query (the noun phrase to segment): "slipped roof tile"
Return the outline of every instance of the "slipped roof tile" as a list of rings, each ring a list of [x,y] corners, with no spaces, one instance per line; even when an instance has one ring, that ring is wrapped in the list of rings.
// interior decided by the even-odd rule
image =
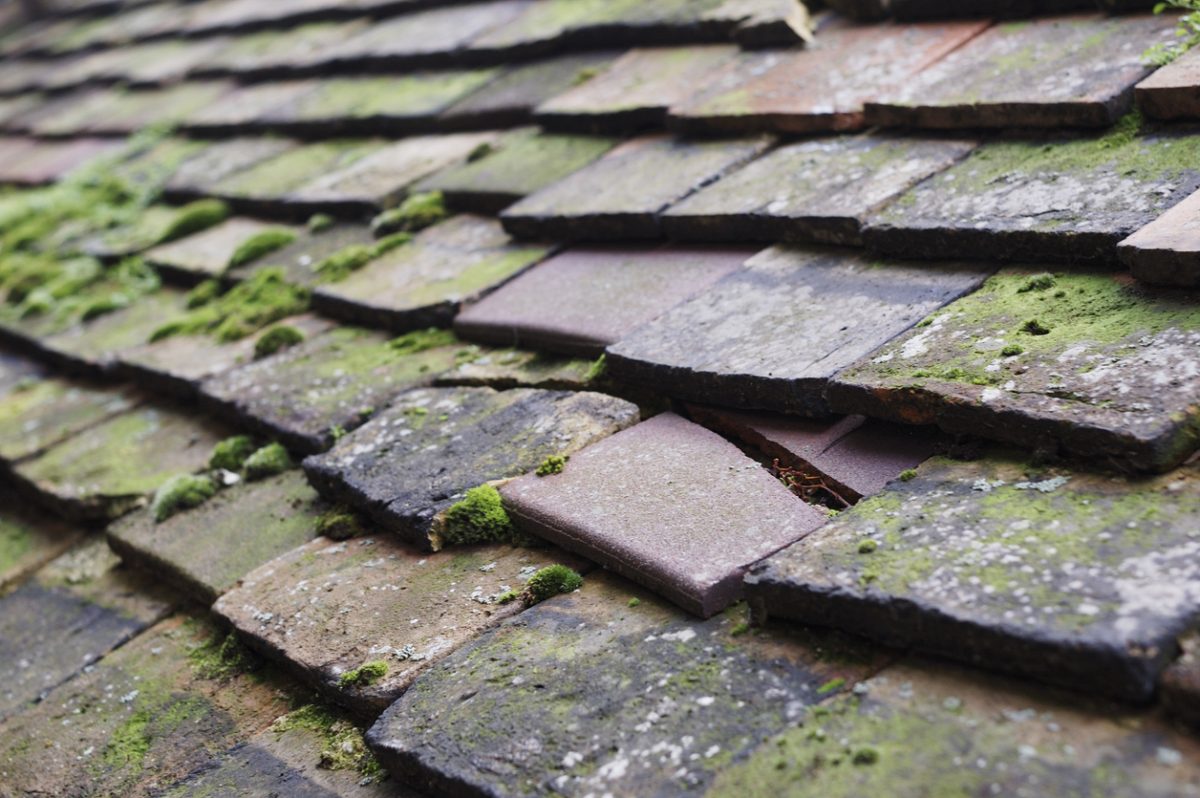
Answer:
[[[1170,286],[1200,287],[1200,191],[1171,208],[1118,244],[1117,254],[1137,279],[1152,284]]]
[[[1200,50],[1192,50],[1183,54],[1171,63],[1145,78],[1135,87],[1135,96],[1138,108],[1149,117],[1163,120],[1200,119],[1200,95],[1196,90],[1200,85]]]

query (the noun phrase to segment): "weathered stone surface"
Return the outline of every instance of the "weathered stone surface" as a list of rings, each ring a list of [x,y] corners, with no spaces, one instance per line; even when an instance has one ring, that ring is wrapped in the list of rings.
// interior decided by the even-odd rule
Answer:
[[[353,322],[366,323],[399,331],[431,326],[449,326],[460,306],[478,299],[540,260],[551,251],[549,246],[513,243],[495,220],[469,215],[460,215],[421,232],[410,242],[374,259],[342,281],[322,286],[314,293],[313,304],[318,311]]]
[[[61,554],[81,540],[82,530],[68,526],[30,507],[12,489],[0,486],[0,571],[0,597],[21,584],[27,576]]]
[[[1196,90],[1200,85],[1200,50],[1190,50],[1168,65],[1154,72],[1135,87],[1135,98],[1139,109],[1147,116],[1157,119],[1169,120],[1184,119],[1200,119],[1200,95]]]
[[[577,552],[645,586],[698,616],[710,617],[740,598],[746,567],[805,536],[826,522],[826,514],[798,498],[760,465],[718,435],[668,412],[617,434],[572,456],[561,474],[527,475],[500,488],[506,508],[518,527]]]
[[[336,223],[331,227],[316,233],[298,228],[295,242],[273,252],[269,256],[231,270],[231,276],[246,279],[264,269],[283,269],[285,280],[294,284],[312,287],[328,279],[315,268],[326,258],[348,247],[373,245],[375,239],[368,225],[357,223]]]
[[[1200,776],[1195,767],[1196,741],[1168,726],[1160,717],[1088,698],[1042,690],[914,658],[862,682],[855,695],[841,695],[810,712],[803,724],[765,741],[751,757],[722,771],[708,795],[719,798],[753,795],[825,796],[843,798],[883,794],[905,798],[932,796],[1128,795],[1159,798],[1200,795]]]
[[[1197,446],[1200,409],[1195,400],[1200,381],[1193,368],[1195,347],[1200,337],[1200,308],[1194,295],[1143,288],[1124,275],[1073,273],[1048,274],[1013,268],[991,278],[980,291],[934,313],[919,326],[842,372],[828,391],[833,409],[911,423],[936,423],[947,431],[983,436],[1049,452],[1059,451],[1112,466],[1163,471],[1184,460]]]
[[[807,708],[828,700],[878,666],[846,641],[783,629],[746,632],[737,611],[703,622],[692,619],[618,577],[596,574],[577,593],[556,597],[508,621],[432,669],[372,726],[367,740],[386,767],[399,777],[435,794],[511,796],[555,793],[566,796],[703,794],[720,771],[742,759],[767,736],[783,731],[804,718]]]
[[[662,249],[590,248],[569,250],[529,270],[478,303],[464,310],[455,320],[455,331],[465,339],[503,346],[519,346],[577,356],[598,356],[611,344],[738,269],[754,254],[749,250],[681,248]]]
[[[187,199],[207,194],[220,180],[263,161],[273,158],[295,147],[294,143],[283,139],[262,137],[264,138],[238,138],[209,143],[188,158],[173,172],[164,189],[169,196]]]
[[[212,57],[228,46],[229,39],[215,37],[208,39],[190,41],[171,39],[149,42],[125,49],[125,57],[119,68],[109,73],[114,77],[123,80],[130,86],[162,86],[182,80],[199,67],[208,63]]]
[[[373,719],[412,685],[421,673],[487,628],[521,611],[521,600],[500,604],[496,598],[510,590],[519,591],[536,570],[556,562],[587,570],[581,561],[552,547],[523,549],[507,545],[476,546],[433,554],[420,552],[386,534],[340,542],[320,538],[267,564],[247,576],[242,586],[220,598],[214,610],[232,624],[253,646],[290,668],[303,680],[359,716]],[[342,676],[368,662],[385,662],[388,671],[379,680],[363,685],[341,684]]]
[[[1173,207],[1120,243],[1117,249],[1118,256],[1136,278],[1150,284],[1195,287],[1200,287],[1200,191]]]
[[[94,138],[76,138],[66,142],[38,142],[27,151],[23,152],[18,160],[5,166],[4,177],[6,182],[21,184],[40,184],[58,180],[97,159],[115,155],[123,145],[119,142]]]
[[[330,330],[335,324],[330,320],[307,314],[281,320],[253,335],[228,343],[221,343],[208,335],[176,335],[122,352],[118,371],[139,383],[151,387],[156,391],[182,398],[195,398],[204,380],[255,360],[258,340],[276,326],[289,326],[302,334],[307,340]]]
[[[175,126],[196,112],[208,106],[233,88],[233,84],[223,81],[188,81],[161,89],[134,89],[117,95],[87,127],[87,131],[105,135],[120,135],[133,134],[149,126]]]
[[[773,414],[726,410],[704,406],[691,405],[688,411],[695,421],[753,447],[784,466],[820,477],[826,490],[831,490],[845,503],[853,503],[863,497],[878,493],[888,483],[933,455],[941,439],[927,428],[900,426],[853,416],[840,417],[835,420],[809,420]]]
[[[371,141],[335,140],[305,145],[288,149],[278,156],[260,161],[249,167],[233,173],[215,182],[208,190],[215,195],[247,205],[276,203],[283,197],[318,177],[346,167],[383,147],[381,142]]]
[[[753,604],[761,612],[866,635],[885,643],[914,648],[1068,687],[1133,700],[1146,700],[1175,650],[1175,638],[1200,617],[1200,569],[1196,567],[1194,532],[1200,509],[1200,479],[1193,468],[1162,477],[1129,481],[1057,470],[1037,471],[1006,458],[966,463],[934,458],[921,467],[913,480],[897,482],[829,522],[822,530],[752,569],[746,585]]]
[[[201,387],[201,399],[218,410],[235,414],[246,425],[278,439],[297,452],[312,453],[327,450],[339,436],[361,425],[400,392],[428,382],[434,375],[454,365],[459,347],[451,343],[427,349],[394,346],[386,336],[360,328],[340,327],[268,358],[248,364],[205,381]]]
[[[864,102],[891,88],[904,84],[920,71],[962,45],[987,27],[986,20],[957,23],[856,27],[843,24],[824,25],[816,42],[802,50],[748,54],[728,65],[724,71],[706,80],[707,88],[692,100],[671,108],[671,127],[690,133],[746,133],[766,131],[801,133],[854,130],[863,127]]]
[[[95,662],[165,616],[170,607],[162,593],[153,588],[150,581],[122,571],[101,540],[81,544],[58,558],[33,579],[0,600],[0,671],[5,675],[0,691],[0,721],[15,716],[88,668]],[[79,536],[60,529],[63,541]],[[0,757],[0,774],[6,769]]]
[[[487,154],[464,164],[440,171],[420,183],[417,191],[442,191],[448,203],[456,208],[484,213],[498,213],[511,204],[564,178],[600,158],[617,143],[615,139],[589,136],[546,134],[531,127],[512,133],[492,142]]]
[[[144,503],[147,496],[172,476],[199,471],[206,466],[212,447],[227,435],[226,431],[203,417],[187,416],[172,408],[144,405],[90,427],[34,458],[25,460],[11,467],[15,476],[53,506],[58,513],[82,520],[101,520],[112,519]]]
[[[317,84],[311,80],[287,80],[283,81],[252,84],[238,87],[218,98],[209,105],[190,114],[184,124],[185,129],[198,133],[222,133],[263,127],[263,120],[267,114],[277,108],[296,101],[313,91]]]
[[[742,165],[763,151],[770,143],[764,138],[714,142],[684,142],[660,135],[630,140],[593,163],[508,208],[500,217],[506,229],[516,237],[568,240],[609,240],[658,238],[661,234],[658,214],[699,187]]]
[[[1172,40],[1176,21],[1168,15],[1111,18],[1098,15],[1078,15],[994,26],[904,84],[890,87],[866,104],[866,121],[874,125],[942,128],[1107,127],[1133,106],[1133,86],[1152,71],[1143,55],[1150,46]]]
[[[967,156],[976,145],[964,140],[861,137],[841,137],[812,140],[779,148],[670,208],[661,218],[666,237],[676,240],[744,241],[810,241],[861,246],[861,224],[876,211],[913,186]]]
[[[1127,120],[1101,138],[1048,140],[1043,142],[1002,141],[983,145],[964,161],[912,189],[868,222],[863,235],[868,248],[898,256],[926,258],[975,257],[1023,261],[1112,262],[1117,243],[1200,188],[1200,171],[1195,167],[1200,137],[1175,134],[1134,134],[1135,120]]]
[[[738,54],[737,47],[724,45],[636,49],[622,56],[596,76],[535,108],[535,119],[546,128],[598,133],[603,132],[618,133],[665,126],[668,108],[686,101],[700,90],[709,76]]]
[[[94,424],[131,408],[139,399],[131,390],[108,390],[94,384],[47,378],[28,382],[0,398],[0,462],[12,462],[35,454]]]
[[[534,470],[550,455],[568,455],[637,421],[637,407],[622,400],[594,393],[572,393],[523,389],[499,392],[486,388],[439,388],[410,391],[398,397],[394,404],[358,430],[340,440],[328,454],[307,458],[303,464],[312,484],[327,498],[350,505],[373,518],[377,523],[422,547],[440,548],[441,513],[463,497],[465,492],[486,482],[514,477]]]
[[[345,168],[321,176],[291,192],[283,199],[288,203],[315,210],[333,210],[345,213],[371,213],[398,204],[412,184],[438,170],[462,162],[480,146],[487,146],[497,135],[493,133],[464,133],[433,136],[410,137],[385,147]]]
[[[149,510],[140,511],[110,525],[106,534],[110,546],[124,561],[155,575],[207,606],[236,585],[249,572],[315,537],[317,521],[325,508],[300,471],[292,470],[263,481],[239,484],[224,490],[195,509],[178,512],[159,524]]]
[[[434,380],[434,385],[440,387],[488,387],[500,390],[515,388],[538,388],[552,390],[585,390],[598,375],[592,374],[596,369],[595,362],[583,359],[568,359],[532,352],[510,349],[506,350],[485,350],[460,363],[457,367],[444,373]]]
[[[344,22],[317,22],[280,30],[268,30],[227,40],[225,45],[200,72],[210,72],[218,74],[235,73],[240,77],[263,77],[277,75],[286,76],[319,61],[330,48],[358,34],[370,24],[371,20],[361,18]]]
[[[49,795],[63,796],[108,795],[149,796],[219,758],[222,753],[258,733],[289,708],[279,680],[250,676],[220,659],[221,634],[204,620],[176,616],[159,624],[104,659],[94,669],[54,691],[48,700],[12,719],[0,730],[0,796]]]
[[[232,256],[244,242],[263,231],[274,229],[288,229],[276,224],[246,217],[232,217],[213,227],[178,240],[155,247],[145,254],[146,259],[165,272],[191,282],[197,282],[203,279],[223,275],[228,268]]]
[[[1200,661],[1197,654],[1200,636],[1193,632],[1184,636],[1179,640],[1181,655],[1163,672],[1159,686],[1163,705],[1166,711],[1192,725],[1200,725]]]
[[[758,255],[706,291],[648,323],[608,349],[607,364],[614,378],[655,388],[675,397],[729,407],[772,410],[807,415],[824,415],[830,411],[823,394],[830,377],[918,322],[922,317],[981,284],[989,272],[980,266],[960,264],[946,266],[893,262],[880,264],[850,251],[784,248],[774,248]]]

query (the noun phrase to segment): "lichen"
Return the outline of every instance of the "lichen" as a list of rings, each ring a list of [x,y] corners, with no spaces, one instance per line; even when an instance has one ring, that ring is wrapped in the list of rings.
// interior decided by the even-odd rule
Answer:
[[[252,235],[240,244],[231,255],[228,265],[231,270],[255,261],[294,242],[296,238],[295,232],[286,228],[268,228]]]
[[[214,199],[202,199],[188,204],[179,209],[164,230],[157,243],[167,243],[207,229],[223,222],[230,215],[229,207],[222,201]]]
[[[483,485],[467,491],[464,498],[450,507],[444,514],[440,536],[443,543],[450,545],[503,542],[512,540],[516,531],[503,505],[499,492],[492,485]]]
[[[156,522],[161,523],[180,511],[197,507],[216,494],[217,486],[213,480],[206,476],[178,475],[166,481],[156,492],[151,505],[151,511]]]
[[[339,507],[325,513],[317,520],[316,529],[318,535],[334,540],[345,540],[364,534],[364,529],[357,515],[348,509]]]
[[[541,569],[532,576],[526,584],[524,595],[531,604],[540,602],[560,594],[573,592],[583,586],[583,578],[579,573],[564,565],[556,564]]]
[[[432,191],[409,196],[398,207],[384,211],[373,219],[371,223],[372,231],[377,237],[398,232],[416,232],[433,225],[447,218],[449,214],[442,191]]]
[[[263,479],[282,473],[292,467],[292,461],[285,447],[277,442],[273,442],[257,450],[247,458],[244,464],[244,476],[249,481],[255,481]]]
[[[376,683],[384,678],[389,670],[388,664],[380,659],[364,663],[358,667],[343,673],[338,680],[338,686],[343,689],[348,689],[366,687]]]
[[[249,457],[254,453],[257,447],[251,436],[237,435],[223,440],[215,445],[209,461],[209,467],[214,470],[221,469],[233,472],[239,472]]]
[[[562,473],[570,456],[556,455],[550,455],[536,468],[536,476],[541,477]]]
[[[254,355],[256,359],[264,358],[301,343],[305,340],[304,334],[294,326],[288,325],[275,325],[261,335],[256,342]]]
[[[303,312],[308,308],[310,296],[308,289],[287,283],[283,269],[274,267],[261,270],[224,293],[210,299],[198,298],[199,304],[177,319],[156,329],[149,338],[153,342],[177,335],[211,335],[218,341],[224,343],[239,340],[280,319]]]

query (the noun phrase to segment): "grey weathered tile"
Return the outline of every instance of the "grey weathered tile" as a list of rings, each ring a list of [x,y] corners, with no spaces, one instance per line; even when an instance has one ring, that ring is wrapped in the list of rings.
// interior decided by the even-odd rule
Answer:
[[[289,148],[280,154],[257,162],[224,177],[207,187],[208,193],[248,205],[276,205],[286,195],[318,177],[346,167],[382,148],[383,142],[359,140],[328,140]]]
[[[139,396],[130,389],[107,389],[99,385],[48,377],[30,381],[13,389],[0,399],[0,462],[12,462],[37,454],[86,428],[129,409],[139,401]]]
[[[255,138],[246,137],[207,143],[200,151],[183,161],[165,185],[165,192],[171,196],[190,198],[207,194],[219,181],[230,175],[277,156],[294,147],[295,143],[287,140],[267,137]]]
[[[1108,465],[1162,471],[1184,460],[1196,447],[1197,409],[1194,398],[1199,378],[1192,368],[1192,355],[1200,334],[1200,310],[1193,295],[1141,287],[1122,274],[1061,273],[1052,275],[1025,267],[996,274],[977,292],[933,313],[921,324],[839,374],[828,394],[833,409],[912,423],[935,423],[949,431],[987,437],[1052,453],[1058,451]]]
[[[286,76],[321,61],[325,52],[369,26],[373,20],[364,18],[345,21],[315,22],[285,29],[271,29],[227,39],[224,47],[211,58],[201,72],[217,74],[234,73],[240,77]]]
[[[704,292],[652,321],[608,349],[607,362],[613,377],[654,388],[670,396],[729,407],[771,410],[809,415],[825,415],[829,409],[823,394],[830,378],[947,303],[978,286],[990,272],[974,264],[937,265],[874,261],[852,251],[784,248],[766,250]]]
[[[10,487],[0,487],[0,540],[0,597],[18,586],[31,574],[81,541],[84,530],[69,526],[29,506]]]
[[[414,390],[404,394],[365,425],[340,440],[329,453],[305,459],[304,466],[311,482],[330,500],[342,502],[372,517],[381,527],[398,533],[417,546],[441,548],[441,514],[471,489],[491,481],[509,478],[535,470],[548,456],[570,454],[637,421],[637,407],[622,400],[594,393],[574,393],[521,389],[499,392],[486,388],[439,388]]]
[[[1171,208],[1118,244],[1117,255],[1129,268],[1134,277],[1144,282],[1158,285],[1200,287],[1200,191]]]
[[[578,553],[640,583],[698,616],[710,617],[740,598],[746,567],[805,536],[825,523],[826,513],[802,501],[759,464],[717,434],[667,412],[573,454],[560,474],[528,475],[501,487],[505,505],[518,527]]]
[[[197,133],[209,132],[213,133],[242,132],[265,126],[263,122],[268,113],[281,106],[294,102],[312,92],[318,84],[315,80],[292,79],[283,81],[251,84],[240,86],[223,95],[207,106],[189,115],[182,126],[187,130]]]
[[[232,217],[211,228],[153,248],[145,253],[146,260],[170,275],[189,282],[198,282],[204,279],[222,276],[229,267],[231,258],[243,243],[264,231],[287,228],[276,223],[245,217]]]
[[[265,257],[231,270],[230,275],[239,279],[246,279],[265,269],[282,269],[286,282],[311,287],[326,281],[328,277],[316,269],[328,257],[351,247],[370,246],[376,242],[369,225],[362,223],[335,223],[332,227],[316,232],[297,229],[297,238],[290,244],[271,253],[269,257]]]
[[[604,348],[741,267],[754,253],[750,250],[682,248],[650,249],[589,248],[568,250],[527,271],[457,316],[453,328],[463,338],[503,346],[518,346],[579,356],[598,356]]]
[[[1067,687],[1132,700],[1147,700],[1174,650],[1176,637],[1200,617],[1200,573],[1195,565],[1193,533],[1200,506],[1194,468],[1154,479],[1125,480],[1057,470],[1036,471],[1012,459],[992,458],[971,462],[934,459],[922,466],[913,480],[900,481],[838,516],[817,533],[755,567],[747,579],[747,593],[760,612],[866,635],[887,644],[914,648]]]
[[[769,145],[766,138],[741,139],[716,142],[686,142],[658,135],[631,140],[611,151],[602,158],[508,208],[501,216],[506,229],[516,237],[576,240],[648,239],[662,236],[658,215],[672,204],[757,156]]]
[[[779,148],[668,209],[661,222],[667,238],[678,240],[740,241],[815,241],[824,243],[861,245],[861,224],[876,211],[918,183],[963,159],[977,144],[964,140],[857,137],[842,137],[811,140]]]

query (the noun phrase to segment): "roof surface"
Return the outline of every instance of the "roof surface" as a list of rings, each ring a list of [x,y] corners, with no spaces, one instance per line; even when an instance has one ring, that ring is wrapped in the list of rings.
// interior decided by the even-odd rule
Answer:
[[[10,2],[0,14],[0,796],[987,796],[1200,796],[1200,127],[1200,50],[1182,53],[1178,12],[1120,0],[841,0],[811,11],[793,0],[60,0],[52,13],[28,23]]]

